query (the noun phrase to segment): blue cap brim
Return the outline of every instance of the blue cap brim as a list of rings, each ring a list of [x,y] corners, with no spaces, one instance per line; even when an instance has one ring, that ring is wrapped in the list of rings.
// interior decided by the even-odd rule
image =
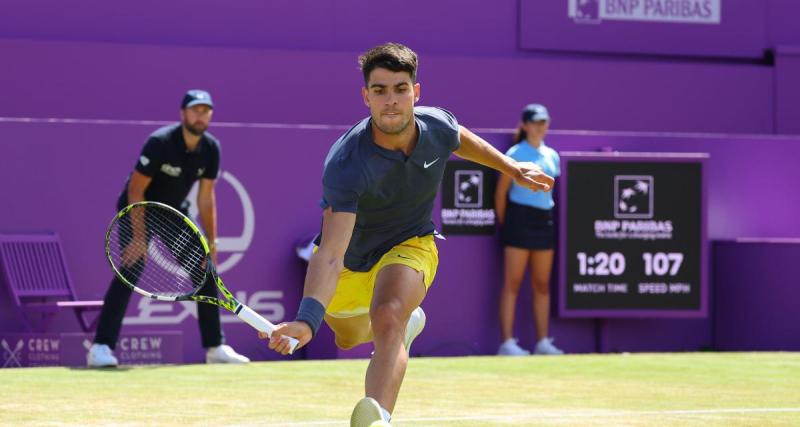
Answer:
[[[189,108],[196,105],[206,105],[213,109],[213,103],[209,102],[205,100],[194,100],[190,102],[183,108]]]
[[[536,117],[532,117],[529,119],[525,121],[529,122],[535,122],[546,121],[550,121],[550,117],[548,116],[540,116]]]

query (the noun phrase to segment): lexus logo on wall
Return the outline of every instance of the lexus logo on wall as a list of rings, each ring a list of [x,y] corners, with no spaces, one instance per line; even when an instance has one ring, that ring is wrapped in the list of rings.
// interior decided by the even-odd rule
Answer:
[[[643,175],[618,175],[614,177],[614,218],[648,219],[653,218],[654,214],[654,180],[653,176]]]

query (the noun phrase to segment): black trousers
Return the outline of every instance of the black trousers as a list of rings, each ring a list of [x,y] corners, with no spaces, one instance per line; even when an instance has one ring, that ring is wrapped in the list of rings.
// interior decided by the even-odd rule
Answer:
[[[133,291],[124,284],[115,276],[110,285],[105,296],[103,305],[99,319],[94,342],[100,344],[105,344],[114,349],[117,343],[124,315]],[[202,346],[206,348],[218,346],[224,343],[224,338],[221,327],[219,308],[215,305],[204,303],[197,303],[198,320],[202,339]],[[197,294],[214,297],[218,296],[216,284],[209,278],[204,285]]]
[[[133,291],[115,276],[110,285],[104,298],[104,303],[100,315],[94,342],[100,344],[105,344],[114,349],[118,340],[124,316]],[[198,303],[197,311],[202,343],[205,348],[218,346],[224,343],[224,338],[221,327],[219,308],[215,305],[204,303]],[[179,246],[170,249],[181,264],[185,266],[202,258],[199,254],[187,254]],[[210,274],[196,294],[218,298],[218,289]],[[136,271],[141,272],[144,261],[140,260],[125,273],[125,277],[132,278],[138,278]],[[130,242],[129,227],[123,227],[119,237],[121,249]],[[150,241],[150,232],[146,239]]]

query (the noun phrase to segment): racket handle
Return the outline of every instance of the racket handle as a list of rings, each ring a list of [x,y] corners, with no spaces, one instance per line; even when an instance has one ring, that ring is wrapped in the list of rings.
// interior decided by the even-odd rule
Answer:
[[[238,317],[260,332],[266,333],[271,337],[272,333],[276,328],[276,326],[259,314],[242,303],[236,313]],[[296,338],[286,336],[290,343],[290,347],[289,354],[292,354],[296,348],[299,342]]]

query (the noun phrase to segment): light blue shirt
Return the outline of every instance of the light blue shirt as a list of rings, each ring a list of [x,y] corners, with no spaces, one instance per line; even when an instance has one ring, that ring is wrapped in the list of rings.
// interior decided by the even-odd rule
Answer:
[[[532,162],[540,166],[545,173],[555,178],[560,176],[560,158],[557,152],[553,149],[545,145],[543,140],[538,149],[534,147],[526,141],[521,141],[510,148],[505,154],[518,161],[525,162]],[[509,194],[509,199],[513,202],[519,204],[547,210],[554,208],[553,192],[536,192],[520,186],[512,181],[512,185]]]

